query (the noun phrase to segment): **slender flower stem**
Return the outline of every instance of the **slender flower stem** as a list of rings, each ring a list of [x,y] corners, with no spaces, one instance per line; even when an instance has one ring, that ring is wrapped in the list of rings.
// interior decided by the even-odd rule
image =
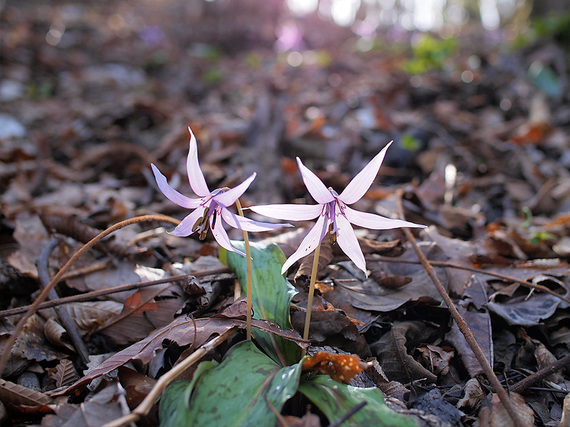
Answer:
[[[246,337],[249,342],[251,340],[252,308],[252,275],[251,254],[249,240],[247,231],[243,230],[243,235],[246,255],[247,281],[246,289],[247,295],[246,331]],[[235,203],[237,210],[240,216],[244,217],[243,211],[240,202],[237,198]]]
[[[319,243],[316,248],[313,255],[314,256],[311,274],[310,284],[307,305],[303,337],[304,340],[308,340],[310,323],[314,293],[316,280],[318,269],[318,265],[320,254],[321,243]]]

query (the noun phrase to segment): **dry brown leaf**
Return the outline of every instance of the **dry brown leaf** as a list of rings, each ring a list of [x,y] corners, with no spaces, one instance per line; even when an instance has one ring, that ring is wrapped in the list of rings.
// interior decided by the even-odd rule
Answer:
[[[21,332],[18,336],[12,350],[12,354],[29,360],[44,361],[50,361],[64,358],[66,355],[51,348],[44,335],[44,326],[45,322],[39,315],[32,315],[26,322]]]
[[[56,384],[56,388],[67,386],[71,384],[79,378],[78,374],[76,370],[71,361],[67,359],[63,359],[55,368],[47,368],[50,378],[54,380]]]
[[[379,340],[369,346],[370,348],[379,361],[387,377],[391,380],[407,383],[415,379],[426,378],[428,382],[432,383],[437,380],[437,376],[425,368],[412,357],[408,352],[409,342],[423,342],[433,330],[422,322],[412,321],[405,322],[394,322],[392,330],[383,335]]]
[[[464,397],[458,401],[457,406],[460,409],[473,409],[477,408],[485,397],[485,393],[483,391],[479,382],[476,378],[472,378],[465,384],[464,391]]]
[[[0,400],[5,404],[11,406],[18,406],[22,405],[33,406],[42,406],[51,404],[54,400],[45,394],[11,382],[0,379]]]
[[[44,326],[44,333],[47,340],[51,343],[57,346],[61,347],[66,348],[72,351],[75,351],[74,347],[68,343],[63,340],[63,336],[67,333],[66,329],[57,321],[55,317],[50,317],[46,322]]]
[[[570,394],[566,394],[565,398],[564,399],[562,415],[559,427],[570,427]]]
[[[479,425],[493,427],[524,427],[515,425],[500,400],[497,394],[493,394],[490,407],[483,407],[479,414]],[[517,393],[510,393],[510,400],[524,426],[530,426],[534,425],[534,412],[530,407],[526,405],[524,397]]]

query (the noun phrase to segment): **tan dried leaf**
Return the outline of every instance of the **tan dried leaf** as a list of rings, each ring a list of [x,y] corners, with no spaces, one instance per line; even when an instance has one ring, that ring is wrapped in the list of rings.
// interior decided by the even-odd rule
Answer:
[[[50,397],[45,394],[11,382],[0,379],[0,400],[5,404],[11,406],[18,406],[22,405],[33,406],[41,406],[50,404],[54,401]]]
[[[47,320],[44,326],[44,333],[47,340],[51,343],[58,346],[66,348],[72,351],[75,351],[73,346],[63,340],[64,334],[68,333],[63,326],[53,317]]]
[[[478,380],[475,378],[471,378],[466,384],[464,388],[464,396],[457,404],[457,408],[462,409],[474,409],[478,407],[483,399],[484,399],[485,395]]]
[[[499,427],[523,427],[521,426],[516,426],[501,402],[497,394],[493,394],[490,407],[485,407],[480,410],[478,422],[480,426]],[[524,426],[530,426],[534,425],[534,412],[530,407],[526,405],[524,397],[517,393],[510,393],[510,399],[518,415]]]

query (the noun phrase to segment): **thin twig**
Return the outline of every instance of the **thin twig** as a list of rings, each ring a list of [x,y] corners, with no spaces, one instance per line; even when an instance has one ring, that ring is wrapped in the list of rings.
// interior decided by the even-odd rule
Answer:
[[[139,217],[131,218],[120,222],[104,230],[83,246],[75,253],[51,280],[49,284],[42,290],[34,302],[17,324],[11,334],[6,343],[0,358],[0,375],[3,373],[11,353],[12,348],[17,338],[21,332],[26,322],[31,315],[36,312],[39,306],[47,297],[51,289],[58,283],[65,272],[85,253],[100,241],[106,236],[126,226],[138,223],[154,221],[159,222],[167,222],[178,225],[180,221],[174,218],[162,215],[145,215]]]
[[[562,369],[570,364],[570,354],[563,357],[552,364],[543,368],[527,377],[510,387],[511,391],[519,393],[524,392],[527,388],[531,386],[538,381],[543,379],[549,375]]]
[[[238,329],[237,327],[232,327],[220,335],[208,342],[204,344],[197,350],[179,364],[174,367],[160,378],[155,384],[152,389],[142,402],[129,414],[106,424],[105,427],[121,427],[137,421],[142,417],[147,415],[166,387],[173,381],[183,372],[199,360],[210,351],[221,344],[236,333]]]
[[[84,364],[89,363],[89,352],[78,329],[76,322],[71,317],[68,312],[59,306],[54,308],[57,315],[62,325],[65,329],[73,345]],[[49,270],[49,260],[51,253],[59,243],[59,239],[53,237],[43,249],[36,263],[39,281],[42,288],[46,287],[51,280]],[[55,288],[52,288],[48,295],[48,299],[59,299],[59,296]]]
[[[437,267],[445,267],[459,269],[496,277],[502,280],[517,283],[529,288],[543,292],[558,298],[570,304],[570,298],[559,294],[545,286],[539,285],[508,275],[500,273],[467,266],[447,261],[438,261],[430,260],[430,264]],[[404,260],[396,258],[382,256],[366,257],[366,262],[375,262],[380,261],[394,263],[417,264],[422,262],[411,260]]]
[[[144,281],[131,284],[127,284],[77,295],[75,295],[41,303],[38,307],[38,309],[50,308],[69,303],[76,302],[80,302],[93,300],[99,297],[135,289],[140,289],[164,283],[182,281],[190,277],[202,277],[223,274],[232,272],[226,267],[216,269],[206,270],[185,274],[172,276],[160,279],[149,281]],[[8,317],[26,312],[30,307],[29,305],[0,311],[0,318]],[[64,274],[63,278],[67,277]]]
[[[526,425],[521,421],[516,409],[512,403],[507,392],[502,386],[491,367],[475,338],[473,333],[458,311],[439,279],[433,267],[422,252],[418,245],[416,240],[411,231],[406,228],[401,228],[414,250],[423,267],[432,280],[437,290],[447,306],[460,331],[461,331],[487,377],[491,383],[501,402],[516,426],[522,426]],[[402,203],[402,190],[396,191],[396,200],[400,217],[405,219]]]

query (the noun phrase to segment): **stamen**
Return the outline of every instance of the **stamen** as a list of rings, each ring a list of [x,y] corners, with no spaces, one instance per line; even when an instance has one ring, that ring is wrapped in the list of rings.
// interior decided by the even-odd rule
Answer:
[[[337,239],[337,235],[335,231],[333,231],[334,229],[334,223],[331,222],[329,225],[329,236],[330,244],[333,245],[336,243]]]
[[[200,234],[199,238],[200,240],[204,240],[205,239],[208,228],[208,221],[207,223],[208,215],[208,211],[207,208],[204,212],[203,216],[199,218],[193,226],[191,231],[195,232],[200,229]]]

